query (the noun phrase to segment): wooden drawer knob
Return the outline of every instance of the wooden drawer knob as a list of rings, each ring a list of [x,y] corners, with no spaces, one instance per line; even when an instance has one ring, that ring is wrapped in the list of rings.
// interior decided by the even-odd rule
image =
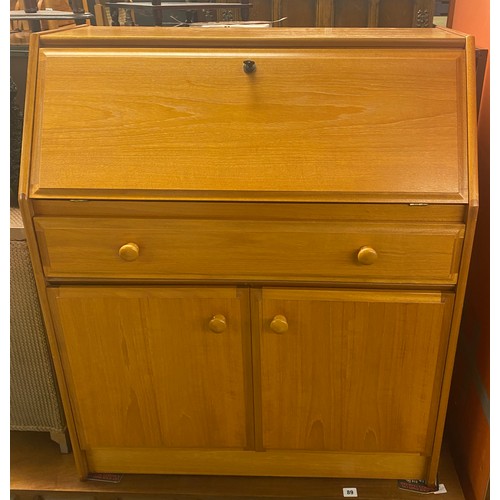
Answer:
[[[227,322],[225,316],[221,314],[215,314],[209,322],[209,328],[212,332],[216,333],[220,333],[226,330],[227,326]]]
[[[363,246],[358,252],[357,257],[359,263],[366,265],[370,265],[372,264],[377,260],[378,256],[377,252],[371,247],[367,246]]]
[[[282,315],[276,315],[273,319],[270,324],[270,328],[276,333],[283,333],[287,331],[288,329],[288,323],[286,317]]]
[[[126,261],[132,261],[136,260],[139,256],[139,246],[135,243],[128,243],[120,247],[120,248],[118,253],[121,258]]]

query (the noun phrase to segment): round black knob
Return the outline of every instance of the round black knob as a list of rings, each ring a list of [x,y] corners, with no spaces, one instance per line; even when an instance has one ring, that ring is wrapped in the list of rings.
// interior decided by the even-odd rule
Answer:
[[[249,74],[255,72],[256,70],[256,65],[255,61],[251,60],[245,60],[243,63],[243,68],[245,73]]]

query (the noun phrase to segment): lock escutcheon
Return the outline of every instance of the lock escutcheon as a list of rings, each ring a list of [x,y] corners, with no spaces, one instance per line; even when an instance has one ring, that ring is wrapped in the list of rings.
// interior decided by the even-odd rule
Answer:
[[[245,73],[250,74],[255,72],[256,70],[256,65],[255,61],[251,60],[247,60],[243,61],[243,68]]]

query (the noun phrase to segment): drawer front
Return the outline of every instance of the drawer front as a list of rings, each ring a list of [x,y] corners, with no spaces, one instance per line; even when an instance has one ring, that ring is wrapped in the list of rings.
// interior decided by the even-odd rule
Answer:
[[[299,281],[346,282],[430,283],[452,284],[456,282],[463,237],[463,224],[425,224],[409,223],[399,226],[387,223],[311,222],[295,221],[195,220],[37,217],[35,222],[45,274],[49,278],[70,278],[133,279],[152,278],[178,280],[234,280],[295,282]]]
[[[465,83],[463,77],[466,62],[462,51],[454,49],[274,49],[67,49],[49,48],[40,50],[40,80],[44,82],[37,95],[39,126],[34,130],[32,196],[43,198],[123,198],[271,200],[308,201],[372,200],[464,202],[467,198],[466,163]],[[255,71],[246,73],[243,62],[255,61]],[[82,154],[82,137],[88,146],[88,154]]]

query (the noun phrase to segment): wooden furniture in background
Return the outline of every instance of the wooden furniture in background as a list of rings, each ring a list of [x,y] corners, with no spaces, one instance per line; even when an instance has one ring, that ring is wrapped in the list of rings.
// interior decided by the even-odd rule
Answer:
[[[274,19],[288,18],[279,25],[284,26],[323,26],[346,27],[432,27],[434,11],[434,0],[302,0],[298,1],[292,0],[260,0],[261,3],[266,3],[272,6],[272,14]]]
[[[243,0],[236,2],[199,2],[195,1],[187,2],[178,2],[154,0],[142,1],[134,1],[130,0],[122,1],[117,1],[97,0],[95,7],[97,20],[97,25],[109,25],[106,13],[108,8],[112,20],[111,25],[116,26],[120,26],[119,15],[120,10],[127,12],[126,17],[125,25],[131,25],[136,24],[132,16],[136,10],[151,11],[155,26],[160,26],[184,23],[184,21],[171,21],[166,22],[164,14],[165,11],[177,11],[184,15],[186,24],[201,21],[212,21],[217,18],[217,12],[222,12],[222,16],[228,16],[226,21],[234,19],[235,13],[244,21],[248,21],[249,17],[249,12],[251,5],[250,0]],[[197,16],[200,11],[202,16]]]
[[[88,10],[87,0],[72,0],[71,5],[68,0],[21,0],[16,1],[11,0],[10,20],[11,40],[11,44],[27,44],[30,32],[35,32],[56,29],[64,26],[75,25],[89,24],[89,20],[95,17]]]
[[[183,5],[182,2],[151,0],[147,2],[134,1],[131,8],[126,2],[106,2],[106,0],[98,0],[96,6],[96,18],[103,19],[103,23],[98,20],[97,25],[106,24],[106,18],[98,13],[109,4],[113,11],[118,5],[121,9],[144,12],[148,9],[155,9],[154,2],[158,4],[152,24],[159,25],[167,23],[170,19],[162,19],[161,12],[167,10],[178,9],[177,17],[188,24],[194,22],[216,22],[261,21],[274,22],[273,26],[295,27],[432,27],[436,0],[247,0],[240,2],[227,2],[223,0],[214,0],[202,2],[193,1]],[[250,3],[249,7],[240,6],[239,4]],[[112,25],[118,25],[116,19]]]
[[[434,13],[434,0],[252,0],[253,5],[250,14],[250,20],[270,20],[275,21],[286,18],[276,25],[292,27],[296,26],[341,27],[431,27]]]
[[[474,39],[445,29],[189,29],[85,27],[32,37],[20,200],[79,474],[84,479],[89,471],[143,473],[399,478],[436,480],[449,388],[477,211]],[[81,138],[88,146],[82,155]]]
[[[116,7],[111,7],[107,6],[105,0],[96,0],[94,6],[94,10],[96,22],[96,25],[101,26],[110,26],[108,25],[118,26],[122,25],[131,26],[136,24],[135,10],[131,8],[125,7],[119,9]],[[126,3],[132,3],[132,0],[128,0]]]

